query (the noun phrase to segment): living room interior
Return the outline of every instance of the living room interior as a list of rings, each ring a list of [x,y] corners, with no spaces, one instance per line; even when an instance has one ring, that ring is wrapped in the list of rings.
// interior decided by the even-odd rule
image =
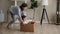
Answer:
[[[0,34],[60,34],[60,15],[59,17],[60,13],[60,11],[59,13],[60,9],[59,10],[60,6],[60,0],[0,0]],[[7,27],[8,23],[12,20],[11,15],[9,13],[9,8],[12,6],[21,6],[22,3],[26,3],[28,5],[28,9],[26,11],[27,17],[27,21],[25,21],[30,23],[27,23],[21,24],[18,19],[16,20],[15,21],[10,27],[9,25],[10,29],[7,29]],[[31,22],[29,22],[30,20]],[[45,12],[44,13],[44,11],[45,11]],[[28,21],[28,19],[29,19],[29,20]],[[31,21],[31,20],[32,20],[33,21]]]

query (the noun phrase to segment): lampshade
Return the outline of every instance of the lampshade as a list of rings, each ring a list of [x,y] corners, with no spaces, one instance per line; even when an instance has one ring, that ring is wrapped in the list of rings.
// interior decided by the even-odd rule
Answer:
[[[48,0],[42,0],[42,5],[48,5]]]

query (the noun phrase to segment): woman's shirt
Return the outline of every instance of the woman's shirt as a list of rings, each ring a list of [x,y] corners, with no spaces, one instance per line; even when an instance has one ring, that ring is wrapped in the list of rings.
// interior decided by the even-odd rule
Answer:
[[[20,17],[22,16],[26,16],[26,12],[24,10],[22,11],[20,7],[18,13]]]
[[[20,18],[22,16],[26,16],[26,13],[23,9],[23,12],[19,6],[14,6],[10,8],[10,12],[12,12],[15,16],[16,18]]]

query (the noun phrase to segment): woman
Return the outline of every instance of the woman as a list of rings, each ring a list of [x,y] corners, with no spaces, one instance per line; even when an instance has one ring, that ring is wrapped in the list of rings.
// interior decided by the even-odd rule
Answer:
[[[10,9],[10,13],[12,18],[12,21],[8,23],[10,24],[7,25],[8,30],[9,28],[9,26],[13,23],[15,23],[13,22],[17,19],[19,19],[20,22],[23,23],[24,19],[26,16],[24,12],[24,10],[28,9],[27,8],[27,4],[25,3],[24,3],[18,8],[14,7],[13,11],[12,9]],[[19,11],[15,11],[18,10],[19,9]]]
[[[21,16],[23,20],[24,20],[24,19],[26,16],[26,14],[24,10],[28,9],[27,8],[27,4],[23,3],[20,7],[21,11]]]

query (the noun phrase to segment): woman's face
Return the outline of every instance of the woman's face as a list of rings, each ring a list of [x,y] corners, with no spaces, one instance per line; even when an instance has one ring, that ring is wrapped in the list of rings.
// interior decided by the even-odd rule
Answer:
[[[27,10],[27,7],[24,7],[24,10]]]

